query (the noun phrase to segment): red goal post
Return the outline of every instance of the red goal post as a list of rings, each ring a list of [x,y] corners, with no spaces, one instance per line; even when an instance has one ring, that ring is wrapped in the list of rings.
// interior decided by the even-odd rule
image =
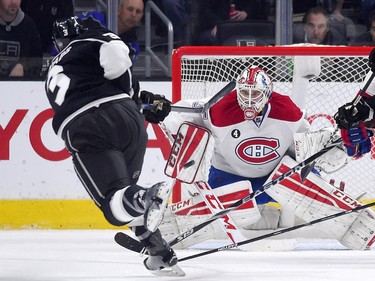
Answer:
[[[198,46],[191,46],[182,47],[174,51],[172,58],[172,99],[173,103],[183,99],[198,99],[212,96],[230,81],[236,80],[241,70],[251,65],[258,65],[267,71],[274,83],[274,90],[282,94],[288,95],[302,108],[306,110],[309,120],[315,129],[334,125],[333,115],[339,106],[353,99],[369,69],[368,64],[368,56],[373,47],[314,46],[290,45],[292,46],[268,47],[254,47],[216,46],[212,47]],[[367,192],[364,198],[368,200],[375,199],[375,148],[373,152],[356,161],[352,161],[344,168],[332,174],[321,175],[328,180],[334,179],[337,183],[343,181],[347,192],[354,196]],[[173,202],[179,201],[184,193],[177,188],[173,195]],[[209,164],[209,159],[203,168],[207,172]]]

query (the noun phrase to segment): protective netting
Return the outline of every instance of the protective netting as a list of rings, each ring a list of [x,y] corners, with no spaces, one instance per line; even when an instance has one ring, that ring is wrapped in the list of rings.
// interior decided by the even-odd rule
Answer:
[[[356,54],[351,53],[347,55],[340,50],[340,56],[335,56],[335,47],[332,47],[328,52],[317,55],[315,51],[311,56],[299,53],[297,60],[291,47],[289,52],[284,50],[284,54],[272,55],[256,55],[251,53],[251,48],[246,48],[243,54],[232,54],[231,47],[226,47],[225,52],[221,51],[217,54],[212,54],[209,47],[203,55],[201,49],[196,55],[189,50],[189,55],[180,54],[173,59],[180,61],[176,64],[182,69],[174,69],[173,86],[174,95],[181,95],[181,99],[198,99],[212,96],[230,81],[235,80],[243,69],[251,65],[258,65],[268,72],[274,83],[274,91],[290,96],[301,108],[305,109],[309,120],[313,126],[313,130],[329,126],[335,126],[333,116],[339,106],[352,100],[359,89],[369,69],[367,61],[368,52],[363,51]],[[367,192],[364,198],[375,198],[375,163],[373,159],[375,151],[359,159],[351,161],[346,167],[335,173],[322,176],[328,180],[334,178],[337,184],[341,181],[346,183],[345,190],[354,196]],[[318,62],[320,69],[318,76],[301,76],[297,74],[309,72],[313,62]],[[209,165],[208,159],[204,168],[207,172]],[[298,60],[298,66],[294,63]]]

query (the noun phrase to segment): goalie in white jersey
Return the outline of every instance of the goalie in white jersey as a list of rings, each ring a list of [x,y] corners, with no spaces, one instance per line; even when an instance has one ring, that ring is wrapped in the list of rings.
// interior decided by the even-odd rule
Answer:
[[[271,79],[264,70],[255,65],[244,70],[238,80],[235,89],[210,108],[207,114],[183,113],[172,113],[170,117],[165,119],[164,123],[170,129],[172,133],[176,132],[182,122],[187,121],[205,127],[210,130],[215,141],[215,146],[212,158],[212,163],[208,181],[212,188],[217,188],[226,184],[245,179],[252,182],[253,191],[263,185],[285,154],[294,155],[294,146],[293,137],[294,133],[308,131],[309,125],[302,112],[289,97],[273,91],[273,85]],[[264,193],[257,197],[258,204],[264,204],[273,199]],[[198,105],[197,101],[189,100],[182,100],[175,105],[189,106]]]
[[[332,130],[323,130],[313,133],[308,133],[310,127],[302,111],[288,96],[280,94],[274,91],[271,79],[261,67],[251,66],[242,72],[236,82],[236,88],[211,107],[207,113],[203,114],[180,112],[172,112],[163,122],[174,135],[182,122],[190,122],[210,130],[215,142],[208,179],[209,184],[225,207],[257,190],[283,169],[293,167],[296,163],[293,159],[301,161],[320,150],[330,141],[337,137]],[[280,211],[277,205],[268,203],[277,201],[305,220],[313,219],[315,215],[306,216],[305,213],[311,213],[310,207],[315,208],[316,216],[325,216],[350,207],[341,205],[340,199],[327,196],[328,207],[319,209],[309,201],[313,200],[317,201],[315,197],[309,198],[306,203],[304,191],[293,188],[295,184],[309,190],[314,189],[325,194],[334,192],[336,189],[311,172],[308,177],[307,188],[300,179],[291,184],[285,180],[255,197],[256,202],[249,202],[232,212],[233,218],[239,227],[249,229],[272,229],[280,227]],[[342,150],[335,148],[323,156],[317,164],[318,169],[330,168],[337,169],[347,163],[347,156]],[[160,227],[164,236],[171,232],[182,232],[181,229],[172,229],[170,222],[176,219],[177,228],[185,228],[189,220],[193,220],[192,225],[197,224],[193,216],[186,217],[178,215],[196,214],[201,215],[205,212],[191,209],[187,212],[175,212],[176,216],[172,219],[165,219],[166,223]],[[340,231],[340,235],[335,235],[336,229],[332,231],[332,235],[350,248],[365,248],[361,241],[359,246],[341,241],[348,229],[347,225]],[[206,100],[182,100],[175,105],[194,107],[203,105]],[[182,246],[186,247],[205,239],[212,238],[213,233],[207,230],[204,237],[195,236]],[[250,189],[246,186],[240,187],[232,183],[240,182],[245,180],[251,183]],[[199,209],[202,203],[198,200],[193,208]],[[346,221],[342,224],[352,224],[355,217],[350,222]],[[301,197],[295,201],[296,194]],[[322,185],[325,191],[320,191]],[[262,216],[259,220],[259,210]],[[249,209],[256,209],[258,216],[254,210]]]

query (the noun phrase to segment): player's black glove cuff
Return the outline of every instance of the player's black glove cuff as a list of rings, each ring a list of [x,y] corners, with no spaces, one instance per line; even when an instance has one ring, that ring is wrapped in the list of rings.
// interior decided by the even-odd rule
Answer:
[[[143,110],[143,113],[145,116],[146,121],[157,124],[158,123],[164,120],[166,116],[170,113],[171,109],[171,102],[163,96],[161,95],[154,94],[150,92],[146,91],[141,91],[140,96],[140,98],[145,107]]]
[[[334,116],[334,118],[337,124],[338,128],[348,130],[352,128],[359,127],[362,122],[369,118],[370,109],[363,100],[362,98],[357,104],[356,106],[353,106],[353,102],[347,103],[342,106],[338,109],[338,111]]]

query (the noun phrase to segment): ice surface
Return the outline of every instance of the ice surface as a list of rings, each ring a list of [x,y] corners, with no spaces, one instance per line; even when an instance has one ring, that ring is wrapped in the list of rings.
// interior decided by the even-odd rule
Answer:
[[[47,281],[118,281],[166,280],[173,281],[178,280],[231,281],[271,281],[338,280],[342,281],[365,280],[371,280],[375,274],[375,247],[367,251],[353,251],[347,250],[333,241],[324,242],[294,241],[296,251],[240,251],[236,250],[224,251],[181,262],[180,266],[186,273],[186,277],[157,277],[148,272],[142,264],[143,258],[138,254],[122,248],[113,241],[114,234],[118,231],[110,230],[24,230],[20,231],[0,231],[0,281],[24,281],[28,280]],[[200,252],[197,248],[189,250],[176,250],[177,254],[180,258]],[[198,248],[211,248],[219,245],[211,241],[204,244],[200,244]]]

